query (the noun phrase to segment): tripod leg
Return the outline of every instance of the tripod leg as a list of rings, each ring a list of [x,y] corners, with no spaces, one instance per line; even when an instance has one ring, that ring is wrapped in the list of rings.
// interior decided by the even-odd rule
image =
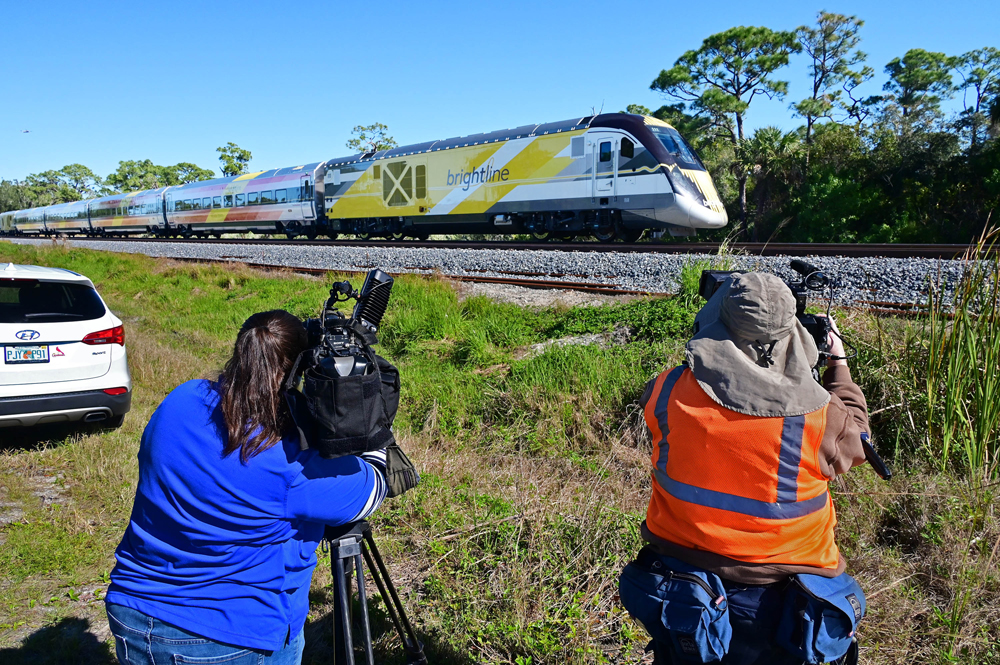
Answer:
[[[363,552],[385,602],[387,607],[394,606],[399,618],[398,622],[394,616],[394,622],[408,655],[410,664],[426,664],[426,658],[423,652],[423,645],[418,639],[409,621],[398,595],[372,537],[371,532],[364,532],[364,540],[368,547],[361,547]],[[379,581],[379,576],[383,577],[385,584],[385,589]],[[401,628],[400,623],[405,627],[405,633]],[[376,565],[372,565],[373,559]],[[393,615],[391,609],[389,615]]]
[[[355,569],[357,573],[357,585],[359,601],[359,607],[360,621],[362,626],[364,643],[367,665],[374,665],[372,641],[364,579],[364,571],[361,553],[355,556]]]
[[[386,608],[392,622],[397,633],[400,637],[401,641],[406,642],[406,637],[395,608],[389,599],[388,592],[367,548],[362,548],[365,559],[379,592],[382,597],[386,602]]]
[[[343,559],[335,558],[331,561],[332,567],[335,598],[334,615],[334,665],[354,665],[354,659],[351,629],[349,596],[350,592],[347,582],[344,563]]]

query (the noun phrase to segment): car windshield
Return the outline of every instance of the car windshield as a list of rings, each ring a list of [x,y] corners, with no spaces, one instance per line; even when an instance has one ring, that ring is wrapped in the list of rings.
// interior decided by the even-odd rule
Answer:
[[[106,310],[96,291],[90,286],[79,284],[55,282],[44,282],[32,279],[16,280],[0,280],[0,323],[18,323],[63,322],[93,320],[103,317]]]
[[[654,126],[651,129],[656,137],[666,149],[677,161],[679,166],[683,168],[704,170],[704,166],[695,152],[680,135],[674,128]]]

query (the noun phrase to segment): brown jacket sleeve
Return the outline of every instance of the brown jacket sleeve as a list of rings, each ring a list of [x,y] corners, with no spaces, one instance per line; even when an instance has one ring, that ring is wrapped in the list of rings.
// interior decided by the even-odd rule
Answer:
[[[861,432],[870,433],[866,400],[860,388],[854,383],[848,365],[838,365],[826,369],[822,378],[823,385],[832,394],[827,413],[826,428],[820,449],[819,462],[821,471],[827,478],[831,479],[866,461],[861,441]]]

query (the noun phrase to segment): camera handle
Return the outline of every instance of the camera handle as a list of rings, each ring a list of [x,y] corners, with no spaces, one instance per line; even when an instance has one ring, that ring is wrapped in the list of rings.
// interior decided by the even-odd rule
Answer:
[[[886,481],[891,480],[892,474],[888,466],[875,450],[870,441],[870,436],[863,431],[860,436],[866,459],[877,475]]]
[[[342,527],[327,527],[323,537],[330,543],[331,568],[334,594],[334,665],[354,665],[353,617],[350,586],[352,574],[356,574],[360,625],[367,665],[375,664],[364,579],[364,564],[367,564],[370,573],[386,606],[387,612],[404,647],[407,665],[426,665],[427,661],[423,651],[423,645],[418,639],[401,602],[373,539],[370,525],[365,519]]]

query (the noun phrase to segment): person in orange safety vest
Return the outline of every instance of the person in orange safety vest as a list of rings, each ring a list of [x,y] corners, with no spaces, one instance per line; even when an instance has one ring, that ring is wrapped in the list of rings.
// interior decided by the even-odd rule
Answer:
[[[733,636],[722,663],[729,665],[800,665],[803,661],[776,645],[773,638],[782,608],[783,591],[791,576],[802,572],[834,579],[846,571],[834,538],[836,515],[827,484],[831,479],[866,460],[860,435],[869,433],[866,399],[853,381],[836,324],[832,320],[831,357],[819,384],[811,373],[819,358],[815,341],[795,316],[795,299],[787,285],[770,273],[735,273],[696,316],[695,334],[686,345],[686,363],[665,371],[649,383],[640,401],[652,439],[652,494],[641,534],[647,544],[638,561],[667,557],[715,575],[723,584]],[[678,655],[677,644],[654,639],[656,663],[692,662]]]

